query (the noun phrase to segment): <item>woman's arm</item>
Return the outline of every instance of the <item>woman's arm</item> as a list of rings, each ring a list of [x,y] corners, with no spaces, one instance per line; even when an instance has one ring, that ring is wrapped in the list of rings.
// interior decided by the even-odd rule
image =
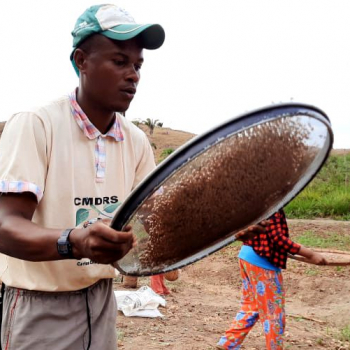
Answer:
[[[327,261],[325,257],[321,254],[303,246],[301,246],[299,251],[298,254],[306,258],[307,260],[307,262],[318,265],[326,265],[327,263]]]

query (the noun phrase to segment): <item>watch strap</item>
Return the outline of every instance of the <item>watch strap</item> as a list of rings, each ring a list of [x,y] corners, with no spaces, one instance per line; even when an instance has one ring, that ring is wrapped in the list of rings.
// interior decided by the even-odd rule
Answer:
[[[72,249],[71,242],[70,244],[69,237],[70,234],[73,230],[73,228],[71,228],[63,231],[57,242],[57,250],[59,254],[63,257],[68,258],[73,258]]]

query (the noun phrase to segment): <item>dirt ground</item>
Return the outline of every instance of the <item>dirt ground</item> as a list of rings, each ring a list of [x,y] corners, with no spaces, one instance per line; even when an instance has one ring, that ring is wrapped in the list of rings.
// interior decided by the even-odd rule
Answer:
[[[229,246],[204,259],[182,269],[180,279],[174,282],[166,282],[172,293],[166,297],[167,306],[158,308],[165,317],[155,319],[132,317],[125,317],[121,312],[118,316],[118,339],[119,349],[125,350],[138,349],[209,350],[213,349],[220,336],[230,324],[239,305],[241,285],[237,260],[239,246]],[[289,259],[288,268],[284,273],[284,282],[287,295],[286,301],[287,323],[285,338],[285,349],[323,349],[337,350],[350,349],[350,267],[315,266]],[[313,230],[321,235],[325,232],[336,232],[340,235],[350,235],[350,222],[344,222],[325,220],[288,220],[292,239],[308,230]],[[242,349],[257,350],[266,349],[261,325],[257,324],[245,340]],[[149,284],[149,278],[139,278],[139,286]],[[124,289],[117,280],[116,289]]]

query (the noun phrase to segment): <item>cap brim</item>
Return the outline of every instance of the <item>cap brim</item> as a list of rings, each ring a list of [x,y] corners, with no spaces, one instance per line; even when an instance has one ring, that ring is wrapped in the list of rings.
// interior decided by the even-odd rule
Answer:
[[[161,47],[165,39],[165,34],[164,30],[160,25],[156,24],[147,24],[143,25],[135,24],[122,24],[115,27],[109,29],[105,31],[99,33],[113,40],[128,40],[138,36],[140,37],[143,48],[152,50]]]
[[[113,40],[120,40],[122,41],[131,39],[137,36],[140,37],[143,48],[152,50],[161,47],[165,39],[165,34],[164,30],[160,25],[156,24],[148,24],[144,25],[132,24],[122,24],[108,30],[97,33],[103,35]],[[75,63],[73,56],[76,48],[74,48],[70,56],[71,62],[76,73],[79,77],[79,71]]]

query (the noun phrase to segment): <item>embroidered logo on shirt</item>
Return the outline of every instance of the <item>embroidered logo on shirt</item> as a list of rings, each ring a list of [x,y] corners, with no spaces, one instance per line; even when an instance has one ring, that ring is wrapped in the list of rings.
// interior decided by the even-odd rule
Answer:
[[[110,197],[84,197],[82,198],[78,197],[74,198],[74,202],[75,206],[80,206],[84,205],[89,207],[87,208],[79,208],[76,212],[76,226],[77,226],[86,221],[93,218],[96,218],[97,213],[97,217],[102,219],[105,218],[112,219],[116,210],[120,206],[121,202],[119,202],[117,196],[112,196]]]

